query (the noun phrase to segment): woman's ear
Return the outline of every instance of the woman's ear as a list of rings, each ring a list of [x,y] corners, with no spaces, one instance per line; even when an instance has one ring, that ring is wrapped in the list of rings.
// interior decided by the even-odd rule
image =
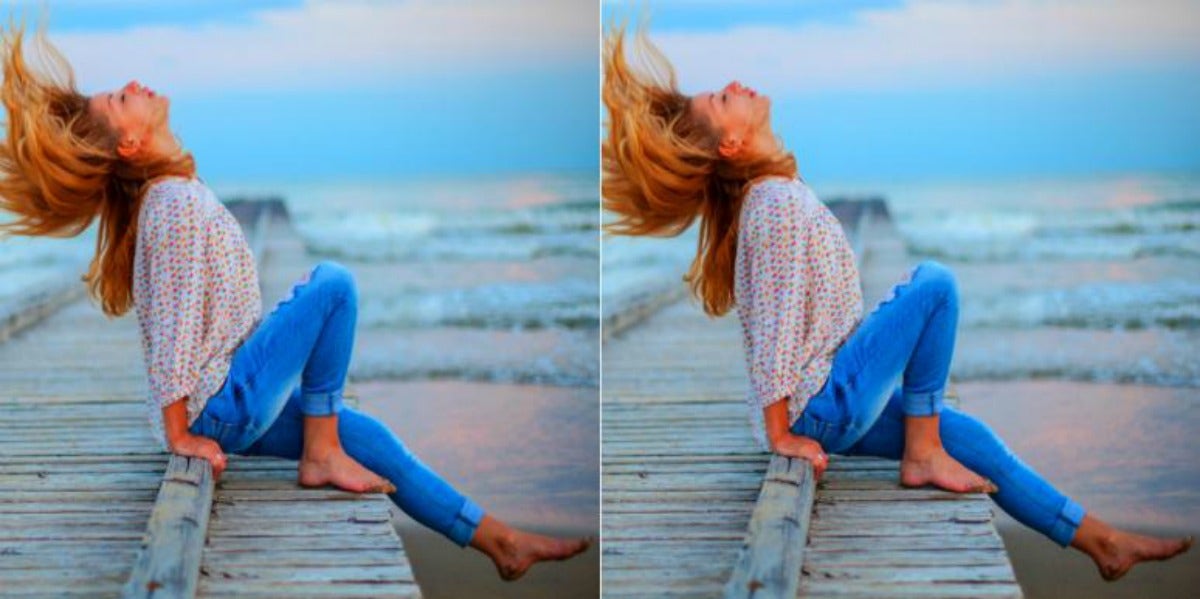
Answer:
[[[726,136],[721,139],[718,145],[718,153],[724,158],[728,159],[736,157],[742,151],[744,144],[744,140],[734,137]]]
[[[124,159],[128,159],[136,155],[141,145],[141,140],[133,136],[122,136],[121,140],[119,141],[116,149],[119,156]]]

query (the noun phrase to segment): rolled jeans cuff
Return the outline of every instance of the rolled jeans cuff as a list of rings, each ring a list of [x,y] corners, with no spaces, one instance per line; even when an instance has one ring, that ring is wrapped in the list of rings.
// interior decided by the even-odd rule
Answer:
[[[1049,531],[1049,537],[1063,547],[1068,547],[1073,539],[1076,531],[1080,525],[1085,514],[1085,509],[1078,503],[1067,496],[1063,505]]]
[[[343,407],[342,390],[337,390],[329,392],[302,393],[301,398],[301,412],[307,416],[329,416],[339,413]]]
[[[447,536],[459,546],[464,547],[468,545],[481,521],[485,511],[469,498],[464,498],[463,504],[447,532]]]
[[[914,393],[905,391],[903,394],[903,411],[905,415],[912,416],[931,416],[942,412],[944,389],[938,389],[933,391],[927,392]]]

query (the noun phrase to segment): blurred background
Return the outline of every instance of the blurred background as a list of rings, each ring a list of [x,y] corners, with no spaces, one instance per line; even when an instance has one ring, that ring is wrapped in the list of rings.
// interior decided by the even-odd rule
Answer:
[[[943,261],[957,273],[963,304],[951,377],[962,397],[962,407],[992,425],[1018,455],[1103,520],[1142,532],[1173,535],[1200,533],[1200,456],[1194,439],[1200,418],[1200,127],[1200,3],[1192,1],[769,1],[660,0],[655,2],[605,1],[601,14],[604,26],[649,16],[649,36],[674,64],[684,93],[718,89],[734,78],[771,97],[774,130],[797,156],[801,175],[820,197],[878,195],[885,199],[914,264],[925,257]],[[1140,567],[1116,585],[1103,584],[1088,557],[1058,547],[997,510],[999,526],[1028,597],[1186,597],[1200,587],[1200,557],[1190,554],[1169,563]],[[672,240],[604,237],[602,300],[606,318],[626,308],[650,286],[678,281],[695,251],[695,230]]]
[[[355,273],[360,287],[360,310],[351,377],[364,409],[382,418],[426,462],[498,518],[548,534],[598,534],[598,313],[599,309],[597,47],[599,11],[594,0],[393,1],[65,0],[2,4],[33,27],[47,15],[49,39],[67,56],[83,93],[103,92],[135,79],[171,99],[171,126],[197,160],[199,175],[224,200],[240,197],[283,197],[307,254],[292,279],[321,258],[339,259]],[[518,585],[501,585],[489,562],[402,517],[396,520],[426,597],[595,597],[598,588],[599,550],[567,563],[538,566]],[[15,238],[0,243],[0,305],[83,270],[95,241],[94,230],[70,241]],[[263,296],[266,310],[282,298]]]

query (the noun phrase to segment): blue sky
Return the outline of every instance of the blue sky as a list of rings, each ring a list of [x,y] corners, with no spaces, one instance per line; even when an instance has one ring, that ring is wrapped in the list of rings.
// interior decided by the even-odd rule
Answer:
[[[826,0],[718,2],[713,0],[605,1],[604,25],[623,18],[637,23],[643,4],[649,8],[650,36],[675,65],[685,93],[721,86],[733,77],[772,97],[775,130],[796,153],[805,177],[830,180],[871,180],[1076,175],[1104,172],[1200,170],[1200,23],[1200,2],[1189,0],[1112,1],[1108,0],[878,1],[871,2]]]
[[[85,93],[111,88],[135,78],[172,99],[172,126],[197,158],[202,176],[211,181],[290,181],[490,174],[534,171],[593,170],[598,162],[598,71],[596,48],[599,26],[595,0],[493,0],[483,3],[460,0],[332,0],[243,2],[230,0],[63,0],[49,3],[49,39],[66,54]],[[15,2],[32,24],[40,13],[40,2]]]

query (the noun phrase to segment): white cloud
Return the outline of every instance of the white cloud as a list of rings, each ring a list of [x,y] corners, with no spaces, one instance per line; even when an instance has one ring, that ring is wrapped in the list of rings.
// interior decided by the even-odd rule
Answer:
[[[672,61],[686,90],[711,88],[736,78],[771,94],[834,89],[872,89],[944,84],[1168,62],[1200,62],[1200,4],[1192,0],[1101,0],[1059,1],[1018,0],[979,2],[916,0],[901,8],[862,10],[850,24],[810,23],[793,26],[743,26],[720,31],[654,33],[650,36]]]
[[[258,11],[251,23],[137,27],[116,32],[66,32],[52,35],[50,40],[68,56],[84,91],[121,84],[133,77],[162,91],[263,88],[309,89],[342,84],[356,84],[446,70],[481,72],[497,69],[533,70],[544,66],[594,60],[598,30],[598,10],[589,0],[493,0],[486,2],[419,0],[388,2],[365,0],[311,0],[300,8]]]

